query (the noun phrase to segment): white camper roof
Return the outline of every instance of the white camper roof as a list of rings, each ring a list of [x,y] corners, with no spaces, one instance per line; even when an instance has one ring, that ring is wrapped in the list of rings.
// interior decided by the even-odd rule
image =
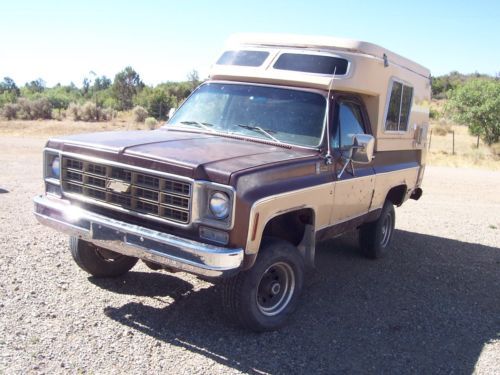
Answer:
[[[338,92],[349,92],[361,95],[366,105],[372,128],[377,139],[376,148],[382,150],[413,149],[414,133],[416,128],[428,122],[428,109],[430,98],[430,70],[412,61],[375,44],[354,40],[333,37],[277,34],[237,34],[229,39],[221,56],[212,67],[210,74],[210,80],[257,83],[318,89],[325,93],[332,89]],[[412,104],[408,130],[395,132],[385,131],[384,126],[391,91],[394,81],[412,88]]]
[[[363,54],[382,59],[385,53],[389,62],[395,64],[412,71],[427,78],[430,76],[430,71],[426,68],[419,64],[378,45],[372,43],[356,40],[343,38],[324,36],[317,36],[286,34],[272,34],[253,33],[249,34],[236,34],[230,37],[226,44],[226,48],[232,48],[238,46],[244,46],[288,48],[299,48],[316,50],[321,51],[343,51]]]

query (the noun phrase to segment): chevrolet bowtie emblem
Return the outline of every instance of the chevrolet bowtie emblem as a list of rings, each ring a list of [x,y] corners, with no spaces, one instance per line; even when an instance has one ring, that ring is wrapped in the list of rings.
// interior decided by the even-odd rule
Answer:
[[[107,188],[110,189],[115,192],[122,193],[128,192],[130,189],[131,184],[122,181],[114,180],[109,180],[107,183]]]

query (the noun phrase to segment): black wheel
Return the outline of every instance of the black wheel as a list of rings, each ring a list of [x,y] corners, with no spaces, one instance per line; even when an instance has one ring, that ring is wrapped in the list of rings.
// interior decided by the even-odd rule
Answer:
[[[359,235],[360,247],[365,256],[372,259],[377,259],[386,255],[393,235],[395,224],[395,212],[393,204],[389,201],[386,201],[382,209],[381,215],[376,221],[364,224],[360,229]]]
[[[287,319],[296,307],[303,287],[304,269],[304,263],[302,257],[296,247],[285,241],[277,239],[266,239],[252,268],[224,281],[222,293],[224,310],[229,317],[245,328],[259,332],[275,330],[284,325]]]
[[[137,263],[138,259],[136,258],[123,255],[117,253],[103,248],[98,247],[90,243],[77,238],[78,237],[70,237],[70,252],[77,265],[85,271],[96,277],[116,277],[124,274],[127,272]]]

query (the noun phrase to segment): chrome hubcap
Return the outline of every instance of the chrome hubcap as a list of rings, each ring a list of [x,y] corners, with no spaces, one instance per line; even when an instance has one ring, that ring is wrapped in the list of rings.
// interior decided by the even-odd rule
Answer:
[[[278,283],[274,283],[276,284],[273,284],[271,288],[271,292],[273,295],[277,295],[280,292],[281,288],[280,284]]]
[[[259,283],[256,298],[257,306],[260,312],[267,316],[274,316],[282,312],[287,306],[291,300],[295,289],[295,275],[290,265],[283,262],[277,262],[269,267],[263,274]]]

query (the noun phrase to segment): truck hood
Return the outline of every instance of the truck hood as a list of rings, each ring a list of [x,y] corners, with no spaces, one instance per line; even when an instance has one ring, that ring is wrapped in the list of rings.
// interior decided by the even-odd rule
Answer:
[[[315,156],[318,151],[286,147],[263,141],[254,141],[243,138],[229,137],[196,132],[181,131],[162,128],[155,131],[138,131],[108,132],[76,135],[52,139],[48,142],[47,147],[70,153],[85,155],[159,171],[182,175],[190,178],[208,180],[219,183],[228,184],[233,173],[274,163],[278,163]]]

